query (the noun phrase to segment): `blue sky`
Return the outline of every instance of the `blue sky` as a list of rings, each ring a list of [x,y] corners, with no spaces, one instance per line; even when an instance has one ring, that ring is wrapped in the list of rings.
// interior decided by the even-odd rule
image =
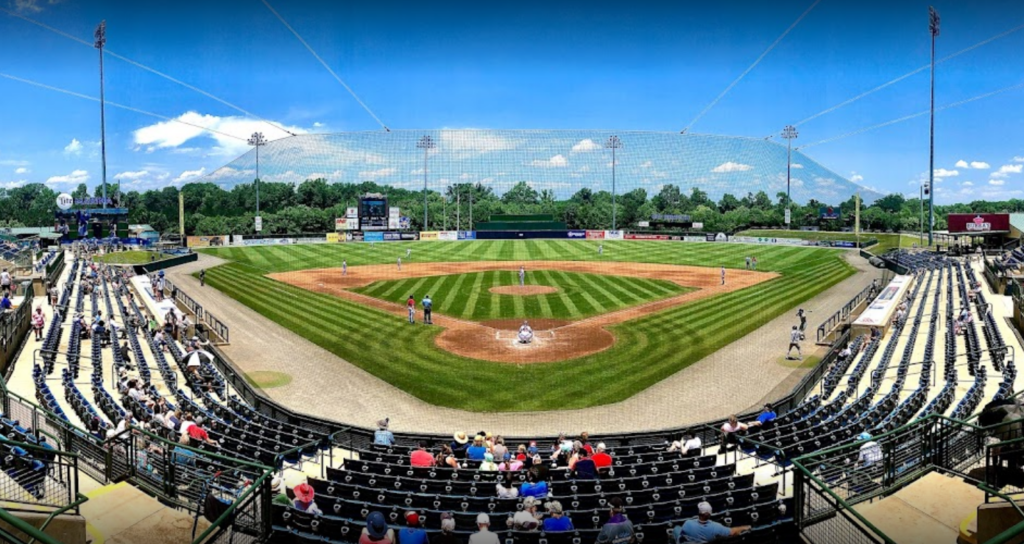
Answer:
[[[372,2],[278,2],[272,4],[387,125],[395,129],[594,129],[679,132],[813,2],[546,3],[520,2],[515,4]],[[97,21],[107,19],[109,49],[191,84],[296,132],[374,131],[381,128],[259,0],[167,3],[63,0],[0,0],[0,5],[90,42]],[[928,63],[927,2],[846,2],[823,0],[740,82],[689,130],[700,133],[763,137]],[[98,104],[0,77],[0,186],[43,181],[58,189],[72,188],[82,180],[93,186],[100,181]],[[937,199],[942,202],[1021,197],[1024,191],[1024,91],[1023,87],[937,113],[936,122]],[[141,189],[201,179],[247,151],[244,141],[107,107],[108,178]],[[805,155],[839,175],[880,191],[915,193],[928,168],[928,117],[923,117],[805,148]],[[282,132],[209,98],[109,56],[106,60],[107,99],[244,138],[257,129],[276,139]],[[94,96],[98,95],[96,50],[0,12],[0,30],[7,46],[0,50],[0,72]],[[1019,57],[1024,40],[1023,29],[939,65],[936,105],[948,104],[1024,82]],[[798,126],[797,146],[809,145],[928,108],[928,71],[923,71],[864,99]],[[934,2],[943,19],[937,54],[941,58],[1024,23],[1024,4],[1011,1],[947,2]],[[384,182],[410,183],[413,170],[402,168]]]

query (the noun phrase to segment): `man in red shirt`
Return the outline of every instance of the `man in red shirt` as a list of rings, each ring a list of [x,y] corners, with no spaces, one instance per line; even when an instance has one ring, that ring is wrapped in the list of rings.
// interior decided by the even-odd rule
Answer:
[[[407,301],[408,315],[408,319],[410,324],[415,324],[415,307],[416,303],[413,295],[410,295]]]
[[[426,449],[426,443],[420,442],[417,449],[412,452],[410,458],[410,463],[412,467],[430,467],[435,465],[435,459]]]
[[[597,445],[597,452],[591,458],[595,465],[599,470],[611,467],[612,463],[612,457],[604,451],[607,449],[603,442]]]
[[[192,446],[196,447],[202,443],[205,443],[213,445],[219,445],[219,443],[209,437],[208,433],[197,424],[194,424],[187,429],[187,433],[189,437]]]

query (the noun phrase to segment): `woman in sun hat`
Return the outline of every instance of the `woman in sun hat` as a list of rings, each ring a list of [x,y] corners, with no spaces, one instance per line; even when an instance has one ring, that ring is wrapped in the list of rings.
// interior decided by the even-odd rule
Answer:
[[[289,506],[293,503],[288,498],[285,489],[284,481],[280,476],[276,475],[272,478],[271,489],[273,497],[273,504],[279,504]]]
[[[315,491],[308,483],[301,483],[293,489],[295,496],[292,506],[296,509],[305,512],[316,515],[322,515],[322,511],[318,507],[314,501]]]
[[[468,446],[469,438],[465,432],[461,431],[454,433],[451,445],[451,449],[457,458],[465,458],[465,452]]]
[[[395,541],[395,535],[393,530],[388,527],[384,516],[380,511],[375,511],[369,513],[366,519],[366,526],[361,533],[359,540],[359,544],[393,544]]]

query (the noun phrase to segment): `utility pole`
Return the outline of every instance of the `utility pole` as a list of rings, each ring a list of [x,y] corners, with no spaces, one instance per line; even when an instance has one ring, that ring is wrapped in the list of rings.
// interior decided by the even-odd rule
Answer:
[[[783,130],[781,137],[787,140],[787,198],[785,210],[789,210],[791,206],[791,141],[797,138],[798,134],[796,128],[791,125],[787,125]],[[787,219],[786,224],[787,229],[789,229],[790,221]]]
[[[255,181],[256,203],[256,224],[260,226],[257,231],[261,230],[260,208],[259,189],[260,178],[259,173],[259,148],[266,145],[267,141],[266,140],[261,132],[257,132],[252,134],[248,141],[248,144],[255,147],[256,155],[256,177]]]
[[[923,240],[923,206],[924,188],[923,184],[919,187],[920,191],[919,203],[920,205],[920,218],[919,243],[922,247],[924,245]]]
[[[935,72],[935,40],[940,32],[940,17],[936,10],[930,6],[929,9],[929,27],[931,38],[931,67],[930,90],[930,139],[929,162],[929,228],[928,245],[933,246],[934,210],[934,104]]]
[[[417,148],[424,150],[424,213],[423,230],[430,230],[427,224],[428,220],[428,204],[427,181],[428,180],[427,171],[429,151],[437,146],[431,135],[424,135],[417,143]]]
[[[612,134],[603,146],[612,150],[612,210],[613,214],[612,221],[612,230],[617,230],[617,222],[616,217],[617,212],[616,207],[616,150],[623,146],[619,137]]]
[[[457,226],[456,231],[461,231],[461,188],[458,184],[456,185],[457,191]]]
[[[97,27],[94,34],[95,40],[94,47],[99,50],[100,97],[101,123],[101,150],[102,172],[102,184],[103,208],[107,208],[106,199],[106,178],[107,174],[105,148],[105,111],[103,49],[106,43],[105,30],[106,28],[104,19]]]

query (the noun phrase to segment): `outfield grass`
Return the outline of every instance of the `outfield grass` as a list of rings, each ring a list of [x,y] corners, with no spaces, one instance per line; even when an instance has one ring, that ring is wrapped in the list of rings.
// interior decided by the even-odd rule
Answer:
[[[148,251],[132,250],[130,251],[117,252],[109,253],[95,257],[95,261],[111,264],[145,264],[151,262],[151,257],[156,254],[156,260],[164,259],[165,255]]]
[[[847,232],[815,231],[754,229],[738,232],[735,236],[786,238],[794,238],[806,240],[816,240],[856,241],[858,237],[853,233]],[[878,240],[878,244],[865,249],[871,253],[877,255],[884,253],[889,250],[898,247],[910,249],[920,242],[920,237],[912,235],[881,233],[862,233],[859,238],[864,241],[874,238]]]
[[[519,285],[517,272],[509,270],[449,275],[376,282],[353,291],[384,300],[402,303],[412,293],[420,300],[425,293],[431,295],[435,312],[463,319],[480,321],[490,319],[527,318],[547,318],[576,320],[684,293],[691,290],[669,281],[630,277],[613,276],[545,270],[532,270],[526,276],[526,284],[550,286],[560,290],[556,293],[526,296],[502,295],[488,292],[491,287]]]
[[[436,347],[432,338],[441,331],[432,327],[409,327],[403,318],[325,294],[318,294],[266,278],[265,273],[339,265],[343,257],[350,265],[391,263],[409,247],[413,249],[412,262],[445,262],[491,260],[608,260],[742,268],[749,245],[729,244],[604,241],[604,256],[597,256],[595,241],[528,240],[518,241],[434,242],[368,244],[300,245],[210,249],[202,251],[239,262],[207,270],[207,284],[222,291],[270,319],[357,366],[427,402],[438,405],[474,411],[525,411],[582,408],[621,401],[707,356],[855,273],[841,258],[843,251],[800,247],[765,247],[758,252],[759,270],[778,271],[781,276],[760,285],[685,304],[610,328],[617,342],[606,351],[568,361],[519,367],[459,357]],[[778,339],[778,352],[784,351],[788,338]]]

